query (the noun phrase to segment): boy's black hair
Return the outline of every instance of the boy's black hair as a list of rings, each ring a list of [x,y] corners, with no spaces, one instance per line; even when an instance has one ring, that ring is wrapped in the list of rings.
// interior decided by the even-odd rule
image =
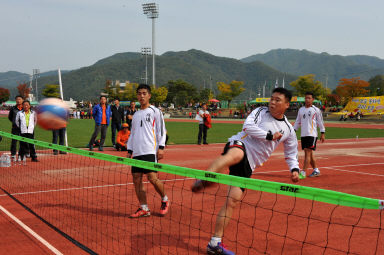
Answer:
[[[19,97],[23,99],[24,101],[24,98],[20,95],[16,95],[15,98],[15,100]]]
[[[305,96],[307,95],[311,95],[313,99],[314,97],[314,96],[313,92],[307,92],[306,91]]]
[[[151,93],[151,87],[149,85],[145,84],[139,84],[139,85],[136,90],[136,94],[140,89],[146,89],[150,95]]]
[[[107,96],[103,95],[102,95],[98,98],[101,99],[103,97],[107,99]]]
[[[28,103],[30,106],[30,101],[29,100],[25,100],[24,99],[23,104],[26,103]]]
[[[278,87],[279,88],[275,88],[272,92],[273,93],[277,92],[278,93],[283,94],[288,101],[289,102],[291,101],[292,97],[292,93],[288,90],[284,88]]]

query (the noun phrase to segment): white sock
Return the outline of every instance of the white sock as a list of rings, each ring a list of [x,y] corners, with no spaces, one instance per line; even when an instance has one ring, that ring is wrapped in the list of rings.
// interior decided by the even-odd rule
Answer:
[[[166,194],[163,198],[162,196],[162,201],[164,202],[168,201],[168,198]]]
[[[141,205],[141,208],[146,211],[149,211],[149,209],[147,205],[148,204],[145,204]]]
[[[221,239],[223,238],[213,236],[211,239],[209,244],[213,247],[217,246],[220,241],[221,243]]]
[[[314,168],[313,170],[317,172],[320,172],[318,168]]]

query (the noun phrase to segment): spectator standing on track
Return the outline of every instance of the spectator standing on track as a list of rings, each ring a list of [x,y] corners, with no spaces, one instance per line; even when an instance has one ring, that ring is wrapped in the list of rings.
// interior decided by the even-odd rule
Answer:
[[[299,166],[297,158],[298,152],[296,135],[292,126],[284,114],[289,107],[290,101],[292,96],[290,92],[283,88],[275,88],[270,100],[269,107],[260,107],[254,110],[245,121],[243,127],[242,131],[228,139],[228,143],[225,145],[224,152],[208,167],[208,171],[219,173],[230,169],[229,175],[250,178],[255,168],[261,166],[270,156],[280,143],[284,143],[284,149],[285,159],[290,169],[292,181],[297,182],[299,179]],[[226,248],[222,242],[222,237],[225,229],[229,222],[235,208],[241,200],[245,189],[234,186],[229,186],[226,201],[224,205],[219,212],[216,220],[215,231],[207,247],[207,254],[225,254],[230,255],[234,253]],[[214,183],[198,180],[192,186],[192,192],[197,192]]]
[[[133,116],[136,112],[137,111],[136,107],[136,104],[133,100],[130,104],[130,107],[127,112],[126,118],[126,122],[129,126],[130,131],[131,129],[131,125],[133,117]]]
[[[201,145],[201,141],[203,137],[203,144],[208,145],[207,140],[207,132],[208,128],[206,124],[205,126],[204,120],[209,117],[209,113],[207,110],[207,104],[205,103],[204,102],[201,106],[201,108],[196,116],[196,118],[199,122],[199,126],[198,139],[197,144],[200,145]]]
[[[119,132],[121,129],[121,125],[124,121],[124,110],[123,106],[120,105],[120,101],[119,98],[115,98],[113,107],[111,105],[112,119],[111,125],[112,139],[111,137],[113,146],[114,147],[116,148],[116,130]]]
[[[35,113],[34,111],[30,109],[30,102],[26,100],[23,103],[23,110],[18,112],[16,116],[16,121],[15,119],[16,124],[20,129],[20,133],[22,137],[25,137],[30,139],[34,139],[34,129],[37,122],[37,118]],[[29,147],[29,152],[32,159],[32,162],[38,162],[34,144],[25,142],[20,142],[20,148],[19,152],[20,160],[22,161],[26,155]]]
[[[318,126],[321,132],[320,141],[323,143],[325,140],[325,129],[321,110],[313,105],[314,97],[312,92],[307,92],[305,95],[305,105],[300,108],[294,125],[295,132],[301,126],[301,144],[305,154],[304,164],[303,169],[300,173],[300,178],[305,178],[307,169],[311,164],[313,171],[308,177],[315,177],[320,176],[320,171],[317,166],[316,160],[314,156],[314,152],[316,149],[316,145],[318,137],[317,128]]]
[[[117,135],[116,143],[116,147],[115,147],[117,151],[127,151],[127,143],[130,135],[129,126],[127,123],[123,123],[122,126],[122,130],[119,131]]]
[[[17,113],[23,109],[23,100],[22,96],[18,95],[15,97],[16,105],[11,108],[8,115],[8,119],[12,122],[12,126],[11,133],[15,135],[20,135],[20,129],[17,125],[15,121],[16,119]],[[12,161],[15,161],[16,159],[17,144],[17,140],[12,139],[10,151],[11,151],[11,155]],[[21,145],[19,141],[19,143],[19,148]]]
[[[144,161],[155,162],[163,158],[166,136],[166,132],[164,120],[161,111],[149,103],[151,96],[151,88],[146,84],[140,84],[136,90],[137,98],[140,103],[140,110],[135,113],[132,119],[131,134],[127,144],[128,154],[126,157]],[[150,216],[150,211],[147,204],[146,191],[143,182],[143,175],[145,174],[148,180],[154,187],[156,191],[161,197],[161,205],[160,214],[164,215],[168,212],[169,206],[168,198],[165,192],[163,182],[158,179],[157,171],[149,170],[132,166],[133,183],[134,183],[136,195],[139,201],[140,205],[139,209],[129,217],[136,218]]]
[[[92,109],[93,116],[95,123],[95,127],[89,143],[89,150],[93,151],[93,145],[99,133],[101,132],[101,136],[99,148],[99,151],[103,151],[103,147],[105,140],[109,123],[111,115],[111,112],[110,105],[107,105],[107,100],[106,96],[100,96],[100,103],[94,106],[93,111]]]
[[[53,134],[52,142],[53,144],[57,144],[59,141],[59,145],[64,145],[65,135],[66,131],[66,127],[64,127],[64,128],[52,130],[52,136]],[[53,150],[53,154],[56,155],[58,155],[58,152],[57,150]],[[62,154],[68,154],[64,151],[60,151],[59,153]]]

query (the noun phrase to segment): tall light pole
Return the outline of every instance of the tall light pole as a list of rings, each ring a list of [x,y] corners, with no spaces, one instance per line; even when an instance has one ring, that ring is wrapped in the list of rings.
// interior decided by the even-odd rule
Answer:
[[[156,86],[155,73],[155,19],[158,18],[159,14],[159,9],[157,4],[155,3],[147,3],[142,5],[144,14],[147,15],[147,18],[152,19],[152,83],[155,87]]]
[[[145,56],[145,84],[148,84],[148,74],[147,61],[147,57],[150,53],[151,55],[151,48],[149,47],[143,47],[142,46],[141,51],[142,56]]]
[[[36,101],[38,101],[38,94],[37,83],[37,79],[40,75],[40,70],[38,69],[33,69],[33,75],[35,79],[35,83],[36,89],[35,91],[36,95]]]

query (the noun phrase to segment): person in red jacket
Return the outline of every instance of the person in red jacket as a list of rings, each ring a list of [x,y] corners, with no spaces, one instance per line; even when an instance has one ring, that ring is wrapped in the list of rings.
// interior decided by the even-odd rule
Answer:
[[[119,151],[127,151],[127,143],[130,135],[129,126],[127,123],[123,123],[122,126],[122,130],[119,131],[117,135],[116,144],[116,150]]]

